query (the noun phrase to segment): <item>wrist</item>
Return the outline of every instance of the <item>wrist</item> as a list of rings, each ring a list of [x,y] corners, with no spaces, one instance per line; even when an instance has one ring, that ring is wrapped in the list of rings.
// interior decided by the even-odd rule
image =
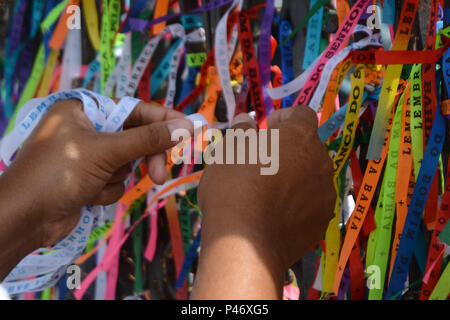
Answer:
[[[290,265],[285,253],[286,244],[282,232],[278,228],[277,224],[270,222],[273,215],[273,210],[269,209],[272,206],[263,206],[255,201],[235,201],[233,202],[218,201],[222,204],[220,207],[208,206],[201,207],[203,214],[203,219],[202,244],[212,242],[220,238],[226,238],[232,235],[235,239],[239,239],[243,244],[250,243],[256,248],[260,256],[271,263],[272,268],[280,269],[284,272]]]
[[[41,236],[38,209],[27,193],[26,188],[22,184],[21,188],[19,182],[26,183],[15,176],[11,176],[6,171],[0,178],[0,202],[3,209],[0,214],[0,281],[2,281],[12,269],[16,265],[27,255],[40,247],[41,241]],[[37,193],[33,197],[38,198]]]
[[[204,227],[202,233],[202,244],[199,263],[191,299],[281,299],[285,273],[285,269],[279,262],[275,254],[266,248],[261,247],[253,241],[238,234],[219,235],[218,233],[208,234]]]
[[[4,235],[10,235],[16,239],[18,238],[26,240],[27,246],[26,250],[33,250],[38,249],[41,245],[41,218],[43,210],[42,201],[42,197],[39,192],[33,192],[33,187],[34,183],[21,176],[9,169],[0,176],[0,202],[5,209],[0,216],[1,221],[6,221],[9,228],[4,225],[0,225],[0,229]]]

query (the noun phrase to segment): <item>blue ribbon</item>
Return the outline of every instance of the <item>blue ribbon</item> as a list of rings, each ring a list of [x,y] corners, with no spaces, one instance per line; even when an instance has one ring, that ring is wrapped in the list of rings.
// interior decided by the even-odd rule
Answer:
[[[195,86],[195,81],[198,73],[200,69],[199,67],[188,67],[188,73],[187,78],[183,82],[181,91],[177,104],[181,101],[194,90]],[[191,109],[191,105],[188,105],[184,110],[185,115],[186,114],[190,114],[192,113]]]
[[[404,289],[405,282],[407,277],[412,254],[415,246],[423,213],[431,185],[435,174],[445,137],[445,121],[440,109],[441,108],[437,108],[433,127],[428,141],[417,181],[415,186],[402,233],[402,238],[400,242],[386,297],[388,299]],[[401,293],[395,298],[400,300]],[[446,65],[443,70],[447,69]]]
[[[282,81],[284,85],[294,79],[293,58],[293,47],[292,40],[288,40],[281,48],[281,57],[282,67],[281,65],[282,73]],[[288,37],[292,30],[292,25],[286,20],[282,20],[280,24],[280,41],[282,42]],[[295,101],[295,97],[292,93],[291,95],[284,97],[282,101],[282,108],[291,107]]]
[[[164,79],[168,77],[170,69],[170,65],[175,49],[177,48],[181,41],[181,39],[177,39],[179,40],[176,40],[153,73],[151,77],[150,87],[151,91],[151,96],[153,96],[157,91],[160,87]]]
[[[414,253],[417,263],[422,274],[423,276],[425,273],[426,264],[427,256],[427,251],[425,247],[425,242],[423,230],[420,227],[418,230],[417,240],[414,249]]]
[[[188,250],[188,251],[185,256],[181,270],[175,285],[175,289],[179,289],[183,287],[184,281],[187,276],[192,265],[194,261],[197,256],[198,249],[200,245],[201,237],[201,231],[200,229],[197,235]]]
[[[319,137],[322,142],[323,142],[327,141],[332,134],[344,123],[345,119],[348,102],[337,111],[324,123],[319,127],[318,132]],[[365,101],[369,94],[365,91],[363,94],[362,103]]]
[[[385,0],[384,3],[384,9],[382,17],[382,23],[392,25],[394,25],[395,21],[395,0]]]
[[[319,56],[321,33],[322,29],[323,17],[323,6],[309,19],[308,23],[306,39],[304,55],[302,69],[306,70],[315,60]],[[310,0],[310,8],[311,10],[318,0]]]
[[[94,59],[89,65],[88,69],[85,76],[82,87],[86,89],[89,83],[95,75],[100,69],[100,62],[96,59]]]
[[[145,7],[147,2],[147,0],[135,0],[131,2],[130,15],[130,17],[138,17],[141,12]],[[130,19],[127,19],[124,26],[121,31],[121,33],[127,33],[130,29],[130,25],[129,23]]]
[[[182,24],[185,29],[198,28],[202,27],[203,25],[203,23],[201,15],[195,14],[188,14],[180,17]]]

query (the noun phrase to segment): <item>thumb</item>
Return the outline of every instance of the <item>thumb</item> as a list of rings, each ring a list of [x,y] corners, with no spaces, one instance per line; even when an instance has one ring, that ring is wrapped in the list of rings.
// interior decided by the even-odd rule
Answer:
[[[174,146],[179,142],[178,138],[181,130],[185,130],[184,136],[188,135],[192,137],[193,131],[193,125],[188,119],[175,119],[169,121],[161,122],[157,122],[147,125],[141,126],[115,133],[107,133],[103,134],[102,143],[102,148],[108,155],[108,160],[116,169],[134,160],[147,155],[152,155],[157,153],[161,153]]]
[[[242,128],[242,129],[246,130],[250,128],[257,130],[257,126],[256,121],[251,118],[247,113],[239,113],[233,120],[231,124],[231,128],[234,129]]]

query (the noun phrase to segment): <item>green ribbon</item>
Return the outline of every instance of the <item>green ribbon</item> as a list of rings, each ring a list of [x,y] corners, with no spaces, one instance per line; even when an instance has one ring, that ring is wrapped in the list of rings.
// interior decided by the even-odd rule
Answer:
[[[380,280],[381,286],[378,288],[370,288],[368,300],[381,300],[383,292],[391,241],[392,225],[395,212],[395,201],[396,181],[400,143],[402,120],[403,105],[405,93],[404,91],[399,101],[395,114],[392,128],[388,155],[383,182],[384,189],[382,210],[376,210],[380,215],[377,226],[377,230],[375,240],[375,248],[373,264],[380,268]]]
[[[17,114],[23,105],[28,101],[33,98],[38,86],[44,70],[45,66],[45,53],[44,46],[45,45],[41,44],[38,50],[38,52],[33,65],[32,70],[25,87],[17,105],[15,109],[14,113],[9,122],[5,134],[9,133],[14,127]]]
[[[135,227],[132,233],[133,243],[133,248],[135,267],[135,278],[134,289],[137,294],[143,291],[143,286],[142,263],[142,250],[143,226],[142,222]],[[134,208],[132,219],[133,223],[139,219],[143,215],[142,205],[139,205]]]

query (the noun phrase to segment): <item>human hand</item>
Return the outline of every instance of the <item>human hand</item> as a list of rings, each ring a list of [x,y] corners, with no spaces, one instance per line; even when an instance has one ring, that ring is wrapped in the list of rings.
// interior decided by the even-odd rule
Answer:
[[[70,233],[79,220],[81,207],[88,204],[97,205],[107,205],[116,202],[124,192],[123,182],[131,169],[130,162],[142,156],[148,156],[149,173],[154,182],[160,184],[165,181],[166,169],[165,150],[174,146],[177,142],[171,140],[171,131],[182,127],[192,131],[192,126],[182,113],[145,103],[139,103],[125,123],[126,130],[115,133],[102,133],[95,130],[83,111],[81,102],[75,99],[57,102],[41,121],[26,141],[13,162],[0,179],[1,184],[8,186],[8,194],[19,197],[16,201],[28,204],[23,216],[24,221],[32,222],[39,239],[35,239],[34,249],[51,245]],[[2,206],[8,206],[2,202]]]
[[[203,212],[202,243],[198,273],[193,298],[279,298],[285,270],[297,261],[315,244],[322,239],[329,221],[333,216],[335,194],[332,178],[332,164],[325,147],[320,141],[317,132],[317,119],[315,113],[307,107],[298,107],[275,111],[267,120],[269,130],[279,129],[279,169],[276,175],[260,175],[260,165],[244,165],[214,164],[207,167],[200,182],[198,193],[199,205]],[[233,128],[256,129],[255,122],[245,121],[234,125]],[[223,271],[214,281],[219,283],[209,283],[219,269]],[[226,134],[223,144],[231,137]],[[268,277],[274,280],[271,284],[267,282]],[[220,287],[220,291],[213,290]]]

